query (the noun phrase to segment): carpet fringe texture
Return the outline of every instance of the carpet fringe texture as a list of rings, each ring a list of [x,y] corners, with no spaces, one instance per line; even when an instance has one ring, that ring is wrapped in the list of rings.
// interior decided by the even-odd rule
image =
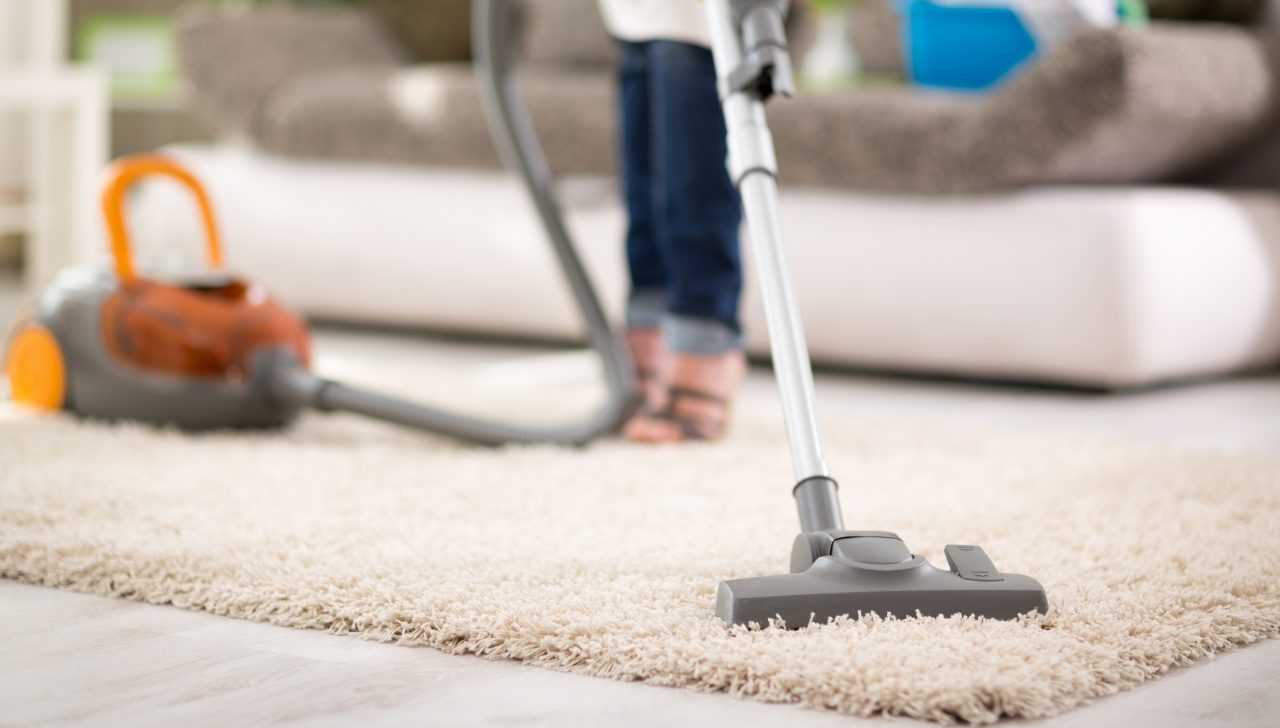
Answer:
[[[715,588],[721,579],[783,572],[795,528],[785,438],[772,408],[741,412],[726,443],[648,449],[608,440],[580,450],[529,447],[486,451],[342,417],[309,417],[287,433],[197,435],[13,413],[0,417],[0,576],[31,583],[399,644],[424,646],[591,675],[807,706],[860,716],[899,715],[946,723],[1051,716],[1237,646],[1280,635],[1280,461],[1236,453],[1190,452],[968,428],[840,421],[826,426],[851,528],[893,530],[938,565],[946,542],[981,543],[1003,570],[1035,575],[1050,594],[1051,613],[1007,623],[963,618],[841,620],[796,630],[728,628],[713,616]]]

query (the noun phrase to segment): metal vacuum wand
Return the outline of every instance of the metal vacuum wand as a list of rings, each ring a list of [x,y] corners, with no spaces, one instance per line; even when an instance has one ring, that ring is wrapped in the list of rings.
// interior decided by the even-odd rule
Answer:
[[[740,191],[763,298],[775,374],[780,391],[796,479],[795,494],[803,532],[842,530],[843,522],[835,481],[830,478],[816,412],[811,363],[783,249],[781,225],[777,210],[776,159],[772,137],[765,118],[764,103],[775,94],[791,95],[795,90],[784,26],[788,0],[707,0],[707,11],[728,136],[730,174]]]

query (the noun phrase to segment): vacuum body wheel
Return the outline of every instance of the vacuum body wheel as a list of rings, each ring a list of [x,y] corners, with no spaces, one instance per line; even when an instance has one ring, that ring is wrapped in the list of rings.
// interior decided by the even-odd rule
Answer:
[[[33,323],[25,325],[15,333],[5,364],[6,373],[9,379],[12,399],[21,404],[41,410],[54,411],[61,409],[65,403],[67,388],[67,373],[65,359],[55,336],[46,327]]]

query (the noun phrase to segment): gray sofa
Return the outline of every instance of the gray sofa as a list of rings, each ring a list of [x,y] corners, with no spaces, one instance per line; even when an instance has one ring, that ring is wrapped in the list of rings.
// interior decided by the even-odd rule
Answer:
[[[781,203],[791,267],[812,355],[821,364],[1119,389],[1273,367],[1280,358],[1280,167],[1255,161],[1277,147],[1275,42],[1254,25],[1161,23],[1146,32],[1086,33],[989,96],[922,93],[904,85],[879,85],[844,94],[806,94],[770,107],[783,175]],[[501,168],[486,133],[467,61],[465,0],[364,0],[369,10],[300,11],[277,7],[247,15],[189,13],[183,22],[179,48],[192,93],[212,121],[243,143],[175,150],[207,185],[219,215],[228,265],[265,283],[293,306],[316,318],[566,341],[582,333],[527,198]],[[621,244],[625,221],[614,182],[613,47],[591,0],[527,0],[521,30],[523,88],[550,160],[558,173],[574,175],[561,188],[566,217],[606,305],[617,316],[626,288]],[[201,232],[181,200],[159,186],[142,190],[133,216],[141,266],[152,249],[158,261],[183,242],[198,252]],[[867,0],[854,27],[867,64],[888,75],[900,68],[893,15],[883,0]],[[749,274],[743,312],[749,350],[767,354],[762,311]],[[801,16],[792,29],[800,54],[811,31]],[[1191,179],[1213,180],[1212,186],[1169,185]],[[1173,14],[1179,0],[1161,0]]]
[[[1097,31],[1080,36],[990,95],[922,93],[905,85],[873,86],[856,93],[808,94],[770,109],[785,184],[914,194],[969,193],[1048,183],[1125,183],[1178,180],[1214,167],[1250,145],[1274,121],[1280,92],[1280,43],[1258,29],[1234,25],[1159,23],[1142,32]],[[422,43],[404,43],[377,12],[356,10],[303,11],[279,8],[251,15],[187,14],[180,37],[181,62],[198,104],[224,129],[246,135],[264,150],[286,156],[490,168],[499,164],[484,127],[469,67],[465,62],[419,62]],[[520,40],[525,55],[524,92],[554,169],[562,173],[609,174],[614,162],[613,51],[592,0],[526,1]],[[855,27],[872,65],[891,71],[898,54],[891,14],[873,2]],[[809,30],[802,19],[794,30],[801,54]],[[434,27],[435,42],[467,32]]]

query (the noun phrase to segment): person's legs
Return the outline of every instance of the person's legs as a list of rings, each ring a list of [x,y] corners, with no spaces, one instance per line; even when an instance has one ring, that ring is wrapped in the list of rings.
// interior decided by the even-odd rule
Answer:
[[[738,304],[742,283],[739,232],[742,217],[740,197],[726,169],[727,148],[725,124],[718,96],[713,58],[709,49],[672,41],[649,42],[650,118],[656,179],[653,206],[659,225],[659,241],[669,274],[669,320],[675,323],[668,341],[694,353],[718,353],[740,346]]]
[[[662,392],[659,371],[664,355],[659,325],[668,303],[668,274],[656,236],[652,190],[654,186],[648,44],[619,41],[621,52],[618,73],[620,134],[619,139],[620,170],[628,217],[626,248],[631,284],[627,308],[627,342],[636,368],[642,395],[649,405],[658,406]]]
[[[636,440],[665,441],[718,436],[723,428],[727,404],[745,372],[738,312],[742,278],[738,236],[741,219],[741,202],[726,169],[726,131],[718,96],[713,60],[710,50],[678,42],[655,41],[648,44],[649,94],[652,155],[654,232],[668,276],[667,314],[662,325],[668,356],[669,401],[664,412],[633,420],[626,429],[627,436]]]

